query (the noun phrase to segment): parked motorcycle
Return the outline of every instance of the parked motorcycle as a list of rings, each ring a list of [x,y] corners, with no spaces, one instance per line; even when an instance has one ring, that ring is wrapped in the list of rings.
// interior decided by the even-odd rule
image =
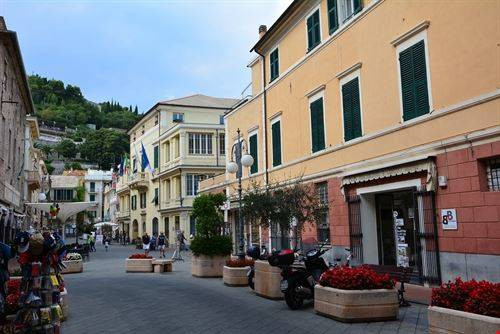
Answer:
[[[265,246],[262,246],[262,251],[258,245],[253,245],[248,248],[247,252],[247,256],[248,256],[255,260],[263,260],[267,259],[268,255],[268,254],[267,250]],[[253,290],[254,288],[254,276],[255,272],[254,269],[254,265],[252,265],[248,271],[247,274],[249,287]]]
[[[290,309],[295,310],[300,308],[303,304],[305,300],[314,299],[314,287],[319,280],[322,273],[328,270],[329,266],[321,256],[330,248],[325,245],[321,245],[316,248],[309,250],[303,258],[303,263],[295,263],[296,257],[300,255],[289,249],[288,249],[272,255],[268,258],[270,265],[279,267],[282,271],[281,273],[282,279],[280,287],[284,294],[286,303]]]

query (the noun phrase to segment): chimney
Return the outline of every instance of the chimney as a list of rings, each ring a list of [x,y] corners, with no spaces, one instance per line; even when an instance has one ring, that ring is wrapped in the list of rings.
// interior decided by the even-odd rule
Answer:
[[[6,31],[7,29],[5,21],[3,16],[0,16],[0,31]]]
[[[262,38],[267,31],[267,26],[265,25],[260,25],[259,28],[259,38]]]

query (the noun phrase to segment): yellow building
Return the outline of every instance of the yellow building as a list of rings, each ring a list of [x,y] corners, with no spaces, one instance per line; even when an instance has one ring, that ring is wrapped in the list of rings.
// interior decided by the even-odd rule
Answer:
[[[163,231],[171,243],[175,242],[176,233],[182,229],[186,237],[194,233],[195,223],[190,215],[193,200],[198,191],[198,183],[203,179],[222,173],[225,168],[225,144],[223,115],[238,104],[239,100],[213,97],[197,94],[192,96],[156,103],[129,132],[130,138],[130,158],[131,164],[129,172],[120,177],[116,189],[119,206],[116,217],[122,228],[133,240],[146,232],[150,235],[157,235]],[[142,146],[144,148],[153,172],[142,166]]]
[[[264,186],[301,177],[304,182],[312,183],[330,208],[319,226],[303,232],[303,237],[321,241],[329,239],[338,255],[347,245],[353,249],[355,262],[413,266],[416,282],[435,283],[459,275],[500,281],[500,272],[487,269],[500,267],[500,175],[500,104],[498,43],[499,1],[476,1],[456,2],[434,1],[346,0],[298,1],[294,0],[268,31],[264,25],[259,28],[260,38],[251,50],[258,54],[249,64],[252,76],[252,97],[226,115],[226,137],[233,140],[239,127],[256,163],[242,173],[244,188],[252,180]],[[236,187],[234,175],[225,174],[201,183],[203,191],[225,191],[234,198]],[[258,242],[274,247],[286,247],[286,234],[261,232]],[[454,224],[447,224],[447,213],[456,213]],[[396,221],[404,232],[395,236]]]

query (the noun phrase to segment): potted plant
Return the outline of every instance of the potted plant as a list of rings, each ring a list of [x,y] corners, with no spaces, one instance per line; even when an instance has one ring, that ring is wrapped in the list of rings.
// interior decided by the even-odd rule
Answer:
[[[62,262],[67,267],[62,270],[63,275],[64,274],[75,273],[81,273],[83,270],[83,263],[82,256],[78,253],[68,253],[65,258]]]
[[[152,266],[153,257],[149,256],[148,255],[139,253],[140,254],[135,254],[131,255],[127,260],[126,258],[126,272],[153,272],[153,264]]]
[[[225,285],[232,286],[244,286],[248,285],[248,279],[247,274],[250,267],[254,265],[254,259],[231,259],[226,261],[226,264],[223,268],[223,281]]]
[[[393,320],[397,319],[398,313],[398,303],[397,292],[395,288],[395,282],[387,275],[381,275],[367,267],[363,266],[354,268],[346,267],[338,267],[330,269],[322,274],[319,283],[315,286],[314,307],[316,313],[344,322],[361,322],[374,321]]]
[[[204,194],[196,197],[193,203],[193,210],[192,215],[196,220],[196,234],[191,242],[190,247],[193,254],[191,266],[192,275],[198,277],[221,277],[223,274],[223,266],[231,253],[232,247],[232,242],[230,236],[223,235],[224,220],[219,208],[222,206],[226,199],[225,194]]]
[[[443,284],[438,288],[433,289],[431,299],[431,305],[428,309],[429,333],[496,333],[500,328],[500,283],[493,283],[485,281],[464,281],[459,277],[453,282],[448,282]]]

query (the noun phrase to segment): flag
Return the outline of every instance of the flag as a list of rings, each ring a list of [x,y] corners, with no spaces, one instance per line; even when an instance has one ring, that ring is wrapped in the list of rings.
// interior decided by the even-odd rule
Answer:
[[[149,162],[149,160],[147,156],[146,151],[142,142],[141,143],[142,149],[141,166],[143,170],[147,170],[146,169],[152,174],[154,173],[154,169],[151,166]]]
[[[123,166],[124,170],[124,173],[127,174],[129,173],[130,162],[127,154],[126,154],[123,162],[124,168]]]
[[[120,159],[119,171],[119,175],[122,176],[123,176],[124,172],[124,160],[122,155]]]
[[[137,171],[137,162],[139,158],[139,154],[138,154],[136,145],[134,142],[134,149],[135,153],[134,162],[135,162],[132,167],[133,167],[133,173],[136,173]]]

